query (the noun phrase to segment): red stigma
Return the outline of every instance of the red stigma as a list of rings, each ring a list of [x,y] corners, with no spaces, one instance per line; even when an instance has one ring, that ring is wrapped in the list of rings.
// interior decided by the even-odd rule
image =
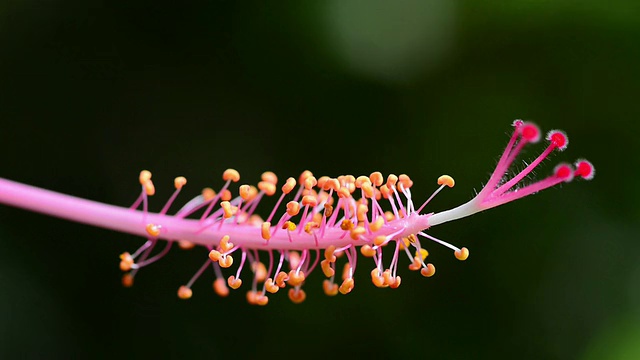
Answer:
[[[535,142],[539,141],[540,137],[540,131],[538,127],[534,124],[530,123],[526,123],[522,125],[521,129],[522,137],[529,142],[535,143]]]
[[[554,171],[554,172],[557,178],[565,179],[565,181],[571,181],[573,177],[573,170],[570,165],[564,163],[557,165]]]
[[[595,169],[594,167],[589,161],[585,160],[578,160],[575,165],[576,167],[575,175],[580,176],[586,180],[590,180],[594,177],[595,173]]]
[[[553,130],[548,133],[547,138],[553,145],[561,151],[562,151],[567,148],[568,142],[568,138],[566,134],[561,131],[557,130]]]

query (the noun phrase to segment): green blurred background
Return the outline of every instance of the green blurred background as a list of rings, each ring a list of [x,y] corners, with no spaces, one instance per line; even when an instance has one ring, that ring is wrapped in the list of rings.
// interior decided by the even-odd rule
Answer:
[[[137,174],[142,169],[152,169],[158,191],[151,208],[158,211],[172,190],[172,178],[182,174],[189,179],[183,202],[207,186],[221,186],[221,171],[234,166],[246,181],[256,181],[263,170],[274,170],[282,179],[310,168],[316,175],[367,174],[375,170],[410,174],[415,182],[414,198],[424,199],[436,188],[435,179],[445,172],[455,177],[457,186],[439,195],[429,209],[440,211],[467,201],[487,178],[508,137],[513,118],[535,120],[543,129],[562,128],[572,140],[567,152],[555,156],[537,176],[546,176],[557,162],[589,158],[599,171],[593,182],[578,181],[466,219],[433,228],[430,233],[471,250],[469,261],[459,263],[447,249],[429,244],[430,258],[439,272],[430,280],[404,269],[399,290],[377,289],[369,282],[369,263],[362,263],[351,295],[328,298],[321,291],[321,274],[315,273],[307,280],[307,302],[295,306],[282,294],[273,295],[267,308],[247,305],[243,290],[218,299],[210,288],[213,277],[209,272],[196,283],[192,300],[180,301],[174,293],[199,267],[206,251],[172,251],[166,259],[140,272],[132,289],[121,288],[117,254],[137,249],[142,239],[0,206],[0,358],[224,357],[255,358],[277,354],[283,358],[319,356],[391,358],[428,357],[433,358],[640,359],[640,212],[637,176],[639,166],[640,12],[634,1],[347,1],[248,3],[242,6],[230,1],[195,1],[183,6],[152,1],[4,1],[0,5],[0,176],[86,198],[127,206],[138,194]],[[525,153],[525,160],[535,157],[542,145]]]

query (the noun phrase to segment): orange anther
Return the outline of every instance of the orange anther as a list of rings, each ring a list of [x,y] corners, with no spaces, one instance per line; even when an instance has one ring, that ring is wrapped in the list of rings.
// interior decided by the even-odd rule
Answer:
[[[270,230],[271,223],[269,222],[263,222],[261,226],[261,235],[263,239],[268,240],[271,238],[271,228]]]
[[[420,258],[416,256],[416,257],[413,258],[413,262],[408,267],[410,270],[415,271],[420,270],[421,266],[422,266],[422,262]]]
[[[343,281],[344,280],[348,278],[351,278],[352,276],[351,266],[349,262],[348,262],[346,263],[345,264],[343,268],[342,277]]]
[[[290,221],[287,221],[283,224],[282,229],[285,229],[289,231],[294,231],[296,228],[297,227],[296,224]]]
[[[251,226],[258,227],[263,223],[263,220],[261,216],[256,214],[252,214],[246,222],[246,224]]]
[[[245,201],[250,199],[250,192],[251,188],[250,186],[245,184],[246,185],[241,185],[239,188],[239,193],[242,199],[245,200]]]
[[[385,284],[390,285],[394,283],[395,282],[395,278],[391,275],[391,270],[389,269],[387,269],[383,271],[382,276],[384,280]]]
[[[419,257],[423,260],[427,259],[426,258],[429,254],[427,250],[422,248],[421,248],[419,252],[416,249],[415,256],[415,257]]]
[[[321,261],[321,267],[323,272],[326,277],[330,277],[334,276],[335,272],[335,271],[331,266],[331,262],[326,259]]]
[[[295,287],[301,285],[305,280],[305,275],[303,271],[301,271],[291,270],[288,275],[289,275],[289,279],[287,281],[288,284]]]
[[[294,178],[290,177],[289,177],[286,182],[282,187],[282,192],[286,194],[289,194],[295,187],[296,186],[296,182]]]
[[[303,184],[305,188],[305,189],[309,190],[316,186],[318,182],[314,176],[309,176],[304,180]]]
[[[131,255],[127,252],[120,254],[120,260],[121,258],[120,264],[119,266],[122,271],[130,271],[134,263],[134,261]]]
[[[380,275],[380,271],[378,268],[374,268],[371,272],[371,278],[373,283],[376,287],[383,288],[388,286],[389,285],[385,283],[385,279]]]
[[[282,271],[281,271],[276,275],[276,279],[275,282],[278,287],[283,288],[286,286],[285,281],[289,280],[288,279],[288,276],[286,272]]]
[[[360,224],[366,220],[366,215],[368,212],[368,206],[364,204],[359,204],[357,208],[357,219]]]
[[[369,228],[372,232],[376,232],[381,229],[384,224],[384,220],[381,216],[377,217],[375,221],[374,221],[369,224]]]
[[[390,174],[389,176],[388,174],[386,185],[390,190],[394,188],[398,180],[398,178],[396,175],[392,174]]]
[[[455,183],[454,179],[451,176],[447,175],[443,175],[439,177],[437,181],[438,185],[445,185],[451,188],[454,187]]]
[[[232,199],[232,195],[230,191],[227,189],[225,189],[221,194],[221,200],[226,201],[230,201]]]
[[[354,225],[349,219],[346,219],[342,221],[340,226],[342,230],[347,231],[353,229]]]
[[[407,237],[407,239],[411,244],[416,243],[417,239],[417,236],[414,234],[409,234]]]
[[[315,207],[317,204],[317,199],[315,196],[311,195],[307,195],[302,198],[302,205],[307,206]]]
[[[209,258],[213,261],[215,262],[219,261],[222,257],[222,255],[219,251],[215,250],[211,250],[209,254]]]
[[[355,185],[357,188],[361,188],[365,183],[371,184],[371,180],[366,176],[359,176],[355,181]]]
[[[376,236],[373,241],[374,245],[379,246],[381,246],[387,242],[387,239],[385,235],[378,235],[380,236]]]
[[[326,295],[329,296],[333,296],[337,295],[338,291],[338,285],[334,283],[327,279],[326,278],[323,282],[323,289]]]
[[[363,245],[360,250],[363,256],[368,257],[372,257],[376,254],[376,250],[375,250],[369,245]]]
[[[257,305],[264,306],[268,304],[268,297],[262,293],[257,293],[255,296],[255,302]]]
[[[293,303],[298,304],[303,302],[306,298],[306,294],[303,289],[299,289],[291,288],[288,293],[288,296]]]
[[[366,233],[366,229],[363,227],[358,226],[350,230],[350,236],[352,240],[358,240],[361,238],[359,237],[363,235]]]
[[[212,200],[215,196],[216,194],[214,190],[210,188],[204,188],[202,191],[202,195],[205,201],[207,201]]]
[[[413,186],[413,182],[408,175],[404,174],[400,174],[398,178],[399,183],[398,185],[398,189],[401,190],[400,187],[400,185],[401,183],[404,188],[404,189],[408,189],[412,187]]]
[[[228,169],[224,171],[223,176],[223,180],[228,181],[237,182],[241,179],[240,178],[239,172],[234,169]]]
[[[252,305],[257,305],[257,292],[255,291],[248,291],[246,294],[246,298],[248,303]]]
[[[364,195],[368,198],[372,198],[374,195],[375,194],[374,189],[370,183],[366,183],[362,185],[362,190],[364,191]]]
[[[345,295],[349,293],[353,290],[354,286],[354,282],[353,278],[348,278],[343,281],[339,288],[339,292]]]
[[[324,253],[325,259],[329,260],[330,262],[334,262],[336,261],[336,257],[334,254],[336,248],[334,245],[330,245],[325,249]]]
[[[155,193],[155,188],[153,182],[150,180],[146,180],[143,185],[145,192],[148,196],[153,196]]]
[[[195,247],[195,243],[185,240],[178,240],[178,245],[181,249],[186,250],[187,250],[191,249]]]
[[[370,174],[369,178],[372,184],[376,186],[381,186],[384,180],[383,175],[379,172],[374,172]]]
[[[331,178],[326,182],[324,187],[323,188],[324,190],[328,190],[333,189],[334,191],[338,191],[340,188],[340,182],[337,180],[339,179]]]
[[[436,270],[434,265],[430,263],[425,266],[427,267],[422,268],[420,272],[421,272],[422,275],[426,277],[430,277],[434,275]]]
[[[228,281],[227,282],[230,288],[231,287],[233,289],[237,289],[242,285],[242,281],[240,278],[236,279],[234,275],[228,277]]]
[[[161,225],[157,225],[150,223],[148,224],[147,224],[145,228],[148,234],[153,237],[158,237],[160,234]]]
[[[146,184],[144,183],[150,180],[152,176],[151,172],[147,170],[142,170],[140,173],[139,177],[139,181],[141,185],[142,185]]]
[[[270,293],[276,293],[281,288],[276,285],[275,285],[273,280],[272,278],[268,278],[265,282],[265,289]]]
[[[220,204],[221,208],[222,208],[224,213],[223,216],[225,218],[230,218],[234,215],[233,214],[230,203],[229,201],[222,201]]]
[[[314,221],[310,221],[305,224],[304,229],[306,233],[311,234],[313,230],[319,228],[319,224],[318,223]],[[318,213],[317,215],[319,215]]]
[[[188,299],[192,297],[192,291],[189,287],[185,286],[180,286],[177,292],[179,298],[184,300]]]
[[[388,285],[393,289],[395,289],[399,287],[401,283],[401,278],[400,276],[396,276],[394,279],[393,283]]]
[[[286,206],[287,210],[286,211],[288,215],[292,217],[297,215],[298,214],[300,209],[300,205],[298,202],[294,201],[289,201]]]
[[[218,262],[221,267],[224,268],[229,268],[233,263],[233,257],[230,255],[225,255],[220,258]]]
[[[330,204],[326,203],[325,202],[324,209],[325,209],[324,214],[325,217],[329,217],[331,216],[333,212],[333,208]]]
[[[127,274],[124,274],[121,280],[122,282],[123,287],[127,287],[128,288],[133,286],[134,282],[134,277],[129,273],[125,273]]]
[[[251,265],[251,269],[254,273],[255,280],[258,282],[264,282],[267,276],[267,270],[265,265],[261,262],[253,262]]]
[[[385,220],[389,222],[390,221],[396,220],[395,214],[390,211],[386,211],[384,215],[385,215]]]
[[[271,183],[275,185],[277,184],[278,180],[276,174],[270,171],[266,171],[268,172],[264,172],[261,176],[261,180],[264,181]]]
[[[351,193],[349,190],[348,186],[346,187],[340,187],[337,192],[339,198],[349,198]]]
[[[458,260],[463,261],[467,259],[469,255],[469,250],[465,247],[464,247],[459,250],[456,250],[455,252],[455,256]]]
[[[270,196],[274,195],[276,191],[276,187],[273,183],[265,181],[260,181],[258,184],[258,188],[268,196]]]
[[[301,184],[304,184],[305,181],[308,177],[313,176],[312,172],[308,171],[310,170],[306,170],[302,172],[299,178],[299,181],[297,181]]]
[[[330,177],[326,176],[322,176],[317,180],[317,184],[318,188],[326,190],[325,187],[327,181],[330,180]]]
[[[382,195],[383,198],[387,199],[389,198],[391,194],[391,190],[388,188],[386,184],[380,187],[380,191]]]
[[[224,297],[228,296],[229,292],[229,290],[226,283],[223,278],[219,278],[214,281],[212,286],[217,295]]]
[[[185,177],[181,176],[174,178],[174,185],[176,189],[181,189],[187,182]]]
[[[231,250],[234,246],[234,244],[230,242],[229,243],[230,238],[229,235],[224,235],[221,239],[219,245],[220,249],[224,252],[227,252]]]

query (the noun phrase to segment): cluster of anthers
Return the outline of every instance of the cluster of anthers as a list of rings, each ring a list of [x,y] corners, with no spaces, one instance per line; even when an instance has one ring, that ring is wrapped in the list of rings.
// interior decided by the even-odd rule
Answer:
[[[251,274],[251,288],[246,294],[250,304],[267,305],[269,295],[288,287],[288,296],[295,303],[304,302],[306,295],[302,287],[308,277],[318,266],[325,277],[323,288],[326,295],[349,294],[354,288],[354,275],[358,262],[358,249],[364,257],[371,259],[371,282],[378,287],[397,288],[402,282],[398,273],[401,257],[407,255],[409,268],[428,278],[436,274],[434,265],[425,261],[429,254],[420,239],[438,243],[452,250],[457,260],[466,260],[470,254],[466,247],[459,248],[426,233],[430,227],[512,201],[578,177],[590,180],[594,174],[594,167],[587,160],[578,160],[574,166],[564,163],[557,165],[550,177],[528,184],[522,183],[532,171],[555,150],[563,151],[569,140],[563,132],[555,130],[547,134],[548,145],[542,153],[517,174],[510,175],[511,165],[524,147],[539,140],[541,136],[539,128],[533,123],[517,120],[513,122],[514,132],[486,186],[470,201],[456,208],[438,213],[421,213],[422,209],[445,187],[454,187],[454,179],[446,174],[438,178],[439,188],[416,210],[411,195],[412,181],[406,174],[384,176],[378,171],[366,176],[315,177],[310,171],[303,172],[297,180],[291,177],[279,186],[277,176],[271,172],[264,172],[256,187],[246,184],[240,185],[235,197],[229,187],[240,180],[239,172],[227,169],[222,176],[225,183],[217,193],[208,187],[171,216],[166,213],[187,181],[183,176],[175,179],[175,191],[158,215],[147,212],[147,199],[155,193],[150,171],[142,171],[139,178],[142,189],[140,196],[130,208],[135,209],[142,205],[143,226],[148,241],[133,253],[122,253],[120,267],[124,272],[123,285],[132,286],[136,272],[164,256],[175,241],[185,250],[201,244],[209,250],[208,258],[187,284],[179,288],[178,296],[185,300],[192,296],[191,286],[208,267],[212,267],[216,277],[212,287],[219,296],[227,296],[230,288],[237,289],[243,285],[243,269],[249,267]],[[267,218],[263,219],[254,212],[263,196],[274,196],[279,194],[278,200]],[[165,248],[154,256],[150,256],[159,239],[168,240]],[[336,279],[339,263],[343,263],[340,280]],[[224,276],[225,269],[230,269],[232,274]],[[239,263],[235,271],[231,270],[235,263]]]

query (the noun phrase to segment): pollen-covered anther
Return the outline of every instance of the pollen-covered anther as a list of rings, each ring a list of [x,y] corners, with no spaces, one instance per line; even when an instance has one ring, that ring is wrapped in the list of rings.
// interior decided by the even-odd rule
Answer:
[[[286,286],[286,282],[288,279],[288,275],[286,272],[282,271],[280,271],[276,276],[275,282],[278,287],[283,288]]]
[[[331,266],[331,264],[332,262],[326,259],[325,259],[321,261],[321,268],[323,272],[326,277],[331,277],[335,275],[335,271]]]
[[[419,257],[423,260],[425,260],[428,256],[429,254],[427,250],[422,248],[418,252],[416,249],[415,256],[415,257]],[[467,256],[468,254],[468,249],[467,251]],[[466,251],[466,248],[462,248],[465,249]]]
[[[518,128],[522,135],[523,139],[531,143],[535,143],[539,141],[541,137],[541,132],[537,125],[529,122],[525,122]]]
[[[312,195],[307,195],[302,198],[302,205],[307,206],[314,207],[316,206],[318,202],[316,197]]]
[[[246,185],[241,185],[239,188],[239,194],[241,198],[245,201],[249,200],[250,198],[251,188],[250,186],[245,184]]]
[[[340,187],[340,188],[337,192],[339,198],[349,198],[351,195],[351,193],[348,187],[348,186],[346,187]]]
[[[416,243],[417,239],[417,236],[414,234],[409,234],[407,237],[407,239],[411,244]]]
[[[232,207],[229,201],[222,201],[220,204],[220,206],[223,210],[223,217],[227,219],[232,217],[233,215]]]
[[[236,276],[230,275],[227,280],[227,284],[233,289],[238,289],[242,284],[242,280],[239,278],[234,277]]]
[[[386,185],[389,190],[393,189],[396,185],[398,180],[398,177],[397,176],[393,174],[389,174],[387,178],[387,180]]]
[[[387,242],[387,239],[385,235],[378,235],[380,236],[376,236],[373,241],[374,245],[379,246],[381,246]]]
[[[219,245],[220,249],[224,252],[227,252],[231,250],[234,246],[234,244],[229,241],[230,239],[229,235],[224,235],[221,239]]]
[[[567,148],[568,144],[568,137],[563,131],[557,130],[552,130],[547,133],[546,139],[551,142],[552,145],[556,148],[561,151],[563,151]]]
[[[385,184],[380,187],[380,192],[383,198],[387,199],[390,197],[391,193],[391,191],[389,187]]]
[[[302,303],[306,298],[306,294],[303,289],[295,288],[290,288],[288,292],[288,296],[291,301],[296,304]]]
[[[325,259],[329,261],[330,262],[335,262],[336,260],[335,252],[336,248],[334,245],[330,245],[325,249],[324,254]]]
[[[282,191],[284,194],[288,194],[295,188],[296,184],[295,178],[289,177],[286,181],[284,185],[282,187]]]
[[[272,294],[277,293],[280,288],[276,285],[275,284],[273,279],[271,278],[267,278],[264,285],[267,292],[272,293]]]
[[[303,186],[304,184],[305,189],[310,190],[315,186],[319,183],[318,182],[314,176],[310,175],[304,179]]]
[[[376,254],[376,250],[373,249],[370,245],[366,244],[360,248],[360,250],[361,254],[366,257],[372,257]]]
[[[342,283],[339,288],[339,292],[344,295],[345,295],[349,293],[353,290],[354,286],[354,282],[353,278],[346,278]]]
[[[223,255],[219,260],[218,262],[221,268],[228,268],[232,266],[233,262],[233,257],[230,255]]]
[[[327,180],[322,187],[322,189],[326,190],[330,190],[337,191],[341,188],[340,183],[337,179],[333,178],[331,178]]]
[[[370,174],[369,178],[371,182],[374,186],[380,186],[383,184],[384,180],[383,175],[379,172],[374,172]]]
[[[283,229],[290,231],[294,231],[297,227],[296,224],[290,221],[286,221],[282,226],[282,230]]]
[[[265,181],[273,184],[276,185],[278,181],[276,174],[270,171],[267,171],[262,173],[261,178],[262,181]]]
[[[359,240],[361,236],[365,234],[366,233],[366,229],[363,227],[358,226],[350,230],[350,236],[352,240]]]
[[[310,171],[308,170],[304,170],[299,177],[298,182],[303,185],[304,185],[305,180],[310,176],[313,176],[313,173]]]
[[[554,175],[559,178],[564,180],[562,181],[566,182],[570,182],[572,179],[573,181],[574,171],[570,165],[566,163],[559,163],[554,169]]]
[[[271,232],[270,228],[271,224],[270,222],[263,222],[261,226],[261,235],[264,240],[269,240],[271,237]]]
[[[366,217],[367,214],[369,210],[367,205],[363,204],[359,204],[357,208],[357,219],[359,223],[363,223],[365,221]]]
[[[353,229],[354,225],[352,221],[348,219],[346,219],[342,221],[340,225],[340,228],[345,231],[349,231],[349,230]]]
[[[307,222],[304,227],[304,231],[308,234],[311,234],[313,230],[319,228],[320,225],[316,222],[312,221],[308,222]]]
[[[260,181],[258,184],[258,188],[268,196],[272,196],[274,195],[276,191],[276,187],[273,183],[265,181]]]
[[[152,174],[150,171],[146,170],[142,170],[139,175],[139,181],[141,185],[142,185],[146,184],[144,183],[150,180],[152,176]]]
[[[454,179],[451,176],[447,175],[443,175],[439,177],[437,181],[438,185],[445,185],[451,188],[454,187],[455,183]]]
[[[191,298],[193,294],[191,289],[189,287],[185,286],[180,286],[177,292],[177,294],[179,298],[184,300],[189,299]]]
[[[120,260],[120,269],[123,271],[127,271],[131,270],[133,263],[134,265],[134,260],[130,254],[131,253],[125,252],[120,255],[121,262]]]
[[[228,181],[237,182],[240,180],[240,176],[239,172],[234,169],[228,169],[224,171],[223,176],[223,180]]]
[[[436,270],[434,265],[430,263],[429,263],[419,271],[422,273],[420,274],[426,277],[430,277],[434,275]]]
[[[402,174],[398,176],[399,185],[398,183],[398,189],[401,190],[400,188],[400,184],[405,188],[403,189],[408,189],[412,187],[413,186],[413,182],[408,175],[404,174]]]
[[[178,240],[178,246],[183,250],[189,250],[195,247],[196,246],[195,243],[185,240]]]
[[[217,250],[211,250],[209,254],[209,258],[214,262],[218,262],[222,257],[222,254]]]
[[[263,282],[266,280],[267,276],[267,270],[265,264],[261,262],[255,262],[251,263],[251,270],[253,271],[255,280],[258,282]]]
[[[455,256],[458,260],[463,261],[467,259],[469,255],[469,250],[465,247],[455,251]]]
[[[301,271],[291,270],[288,275],[289,275],[287,282],[290,285],[295,287],[301,285],[305,280],[305,275],[303,271]]]
[[[225,297],[228,296],[229,292],[229,287],[228,289],[227,284],[223,278],[218,278],[213,282],[212,286],[214,291],[217,295],[221,297]]]
[[[255,297],[255,304],[262,306],[266,306],[268,303],[269,298],[262,292],[256,292]]]
[[[128,273],[127,273],[123,275],[121,281],[123,287],[129,288],[133,286],[134,282],[134,277],[132,274]]]
[[[289,201],[286,206],[286,213],[290,216],[292,217],[297,215],[299,213],[300,209],[300,205],[298,202],[294,201]]]
[[[369,224],[369,228],[372,232],[376,232],[381,229],[384,224],[384,219],[381,217],[379,217],[374,221]]]
[[[401,277],[399,276],[395,276],[393,283],[389,284],[389,287],[393,289],[397,289],[401,284]]]
[[[378,268],[374,268],[371,272],[371,276],[372,282],[376,287],[383,288],[388,287],[388,284],[385,283],[385,280],[383,276],[381,276],[380,271]]]
[[[326,217],[330,217],[333,213],[333,207],[329,204],[324,204],[324,210],[325,208],[324,215]]]
[[[154,223],[150,223],[146,225],[145,229],[148,234],[153,237],[157,237],[160,235],[161,227],[160,225],[152,224]]]
[[[216,195],[216,193],[213,189],[206,187],[208,188],[204,188],[201,193],[202,196],[205,201],[209,201],[213,199]]]
[[[229,201],[232,199],[232,195],[230,191],[227,189],[225,189],[225,190],[221,192],[220,199],[224,201]]]
[[[413,258],[413,262],[408,266],[409,270],[415,271],[420,270],[422,266],[422,262],[424,259],[421,260],[420,257],[416,256]]]
[[[338,291],[338,287],[339,288],[337,284],[332,282],[328,279],[323,280],[323,289],[326,295],[329,296],[333,296],[337,295]]]
[[[575,176],[579,176],[586,180],[592,180],[595,175],[595,168],[589,161],[582,159],[576,161],[574,165],[576,169],[574,173]]]

